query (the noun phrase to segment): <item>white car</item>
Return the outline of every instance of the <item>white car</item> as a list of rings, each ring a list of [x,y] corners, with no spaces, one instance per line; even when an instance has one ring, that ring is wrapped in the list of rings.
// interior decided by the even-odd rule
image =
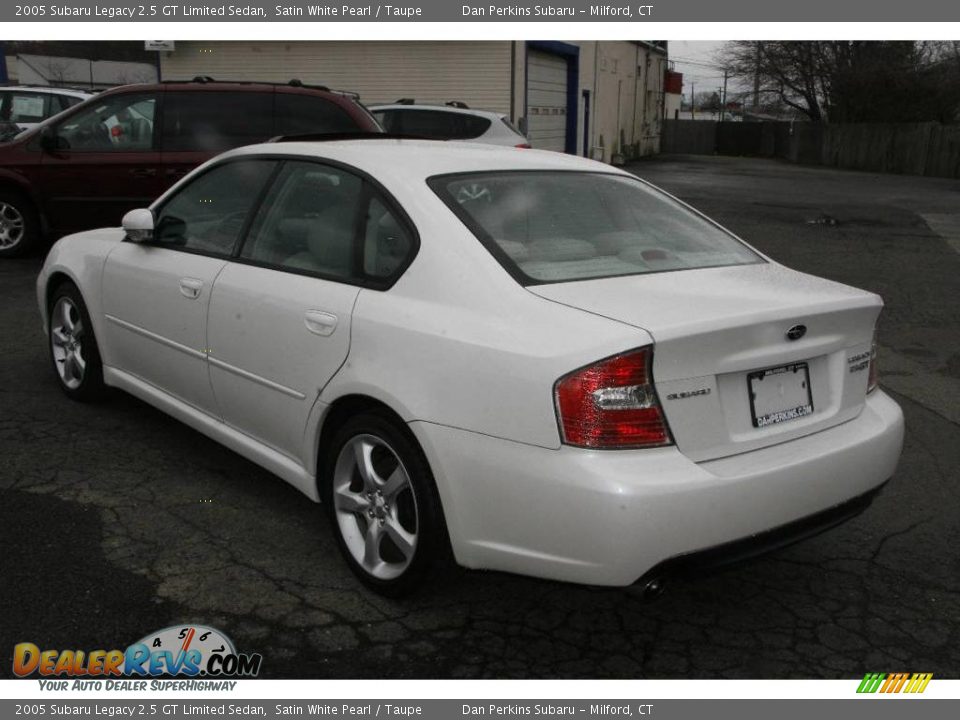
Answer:
[[[861,509],[896,469],[904,431],[901,410],[876,384],[873,331],[883,303],[877,295],[789,270],[677,200],[615,167],[557,153],[371,136],[367,139],[261,144],[224,153],[191,173],[147,209],[131,210],[120,227],[68,235],[53,247],[38,278],[38,297],[57,379],[68,396],[86,401],[112,385],[139,397],[268,469],[326,507],[346,561],[364,582],[385,594],[409,591],[451,556],[458,564],[594,585],[657,585],[668,574],[783,543],[836,523]]]
[[[17,86],[0,87],[0,141],[7,140],[34,127],[44,120],[53,116],[93,96],[92,93],[66,88],[39,86]]]
[[[468,140],[473,142],[511,147],[530,148],[529,140],[516,129],[505,114],[468,108],[461,104],[453,103],[446,105],[419,105],[406,102],[369,106],[369,110],[389,134],[414,136],[442,140]]]

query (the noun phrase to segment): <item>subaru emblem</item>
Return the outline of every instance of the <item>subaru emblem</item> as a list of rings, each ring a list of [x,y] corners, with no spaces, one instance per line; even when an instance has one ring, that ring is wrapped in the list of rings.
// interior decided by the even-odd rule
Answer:
[[[786,336],[789,340],[794,341],[799,339],[803,337],[806,333],[807,329],[805,325],[799,324],[792,327],[787,331]]]

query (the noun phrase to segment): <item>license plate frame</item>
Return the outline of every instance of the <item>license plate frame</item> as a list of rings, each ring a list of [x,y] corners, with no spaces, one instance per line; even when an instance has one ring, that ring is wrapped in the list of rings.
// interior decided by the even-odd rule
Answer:
[[[814,409],[808,362],[797,362],[784,365],[751,372],[747,374],[747,388],[750,404],[752,427],[760,429],[812,415]],[[761,386],[769,378],[776,378],[776,388],[773,381]]]

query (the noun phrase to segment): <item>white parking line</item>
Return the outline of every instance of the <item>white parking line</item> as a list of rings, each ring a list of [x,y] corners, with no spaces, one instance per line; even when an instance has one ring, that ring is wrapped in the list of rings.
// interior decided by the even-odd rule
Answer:
[[[921,213],[920,215],[931,230],[945,239],[948,243],[956,252],[960,253],[960,214],[948,213]]]

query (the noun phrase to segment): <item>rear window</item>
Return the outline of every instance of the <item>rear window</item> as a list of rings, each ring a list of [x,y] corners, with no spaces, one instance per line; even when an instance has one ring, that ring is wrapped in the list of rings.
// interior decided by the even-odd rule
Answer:
[[[179,92],[169,91],[165,94],[163,113],[162,144],[165,151],[196,151],[217,152],[244,145],[262,142],[275,134],[273,124],[273,94],[263,92],[201,91]]]
[[[374,113],[388,133],[412,135],[433,139],[456,140],[470,139],[478,137],[486,132],[492,123],[489,119],[472,115],[438,110],[404,109],[400,110],[379,110]]]
[[[276,97],[276,134],[287,135],[314,133],[337,133],[358,131],[358,123],[340,105],[323,98],[304,94],[278,93]]]
[[[443,175],[428,181],[433,189],[516,279],[526,285],[762,262],[762,258],[737,239],[673,199],[635,179],[611,174],[558,171],[514,172]]]

